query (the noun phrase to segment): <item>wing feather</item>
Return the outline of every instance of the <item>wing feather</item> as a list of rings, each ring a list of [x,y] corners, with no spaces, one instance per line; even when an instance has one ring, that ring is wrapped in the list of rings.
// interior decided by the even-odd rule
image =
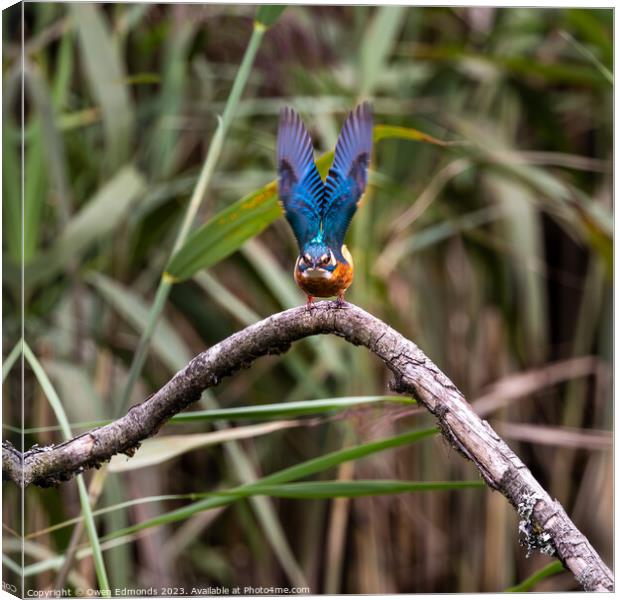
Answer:
[[[297,239],[300,249],[319,233],[321,220],[319,208],[323,200],[324,185],[313,159],[313,148],[310,136],[298,114],[292,109],[287,107],[281,111],[278,132],[277,150],[279,182],[279,195],[288,221]]]
[[[323,228],[327,242],[332,249],[339,251],[344,242],[345,235],[367,183],[367,172],[372,149],[372,133],[373,123],[372,110],[369,103],[363,103],[348,115],[338,139],[336,147],[334,161],[326,180],[322,214]]]

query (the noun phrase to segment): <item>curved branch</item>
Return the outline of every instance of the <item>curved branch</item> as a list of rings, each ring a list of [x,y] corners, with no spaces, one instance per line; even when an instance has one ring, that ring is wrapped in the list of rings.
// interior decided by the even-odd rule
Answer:
[[[614,577],[588,541],[574,525],[560,504],[549,496],[515,454],[486,422],[477,416],[458,389],[415,344],[375,317],[353,305],[337,308],[330,302],[319,302],[311,312],[304,308],[297,308],[276,314],[233,335],[197,356],[162,388],[142,403],[132,407],[125,416],[107,425],[87,432],[71,440],[45,448],[33,448],[22,454],[8,445],[3,445],[3,475],[24,486],[31,484],[42,486],[57,484],[88,468],[97,467],[116,453],[132,454],[143,440],[155,434],[169,418],[197,400],[205,389],[213,386],[239,369],[248,367],[260,356],[285,352],[293,342],[315,334],[335,334],[355,345],[363,345],[379,357],[394,375],[393,390],[413,396],[436,417],[443,435],[453,447],[474,463],[489,486],[505,495],[521,516],[520,529],[529,548],[556,554],[586,590],[612,591]]]

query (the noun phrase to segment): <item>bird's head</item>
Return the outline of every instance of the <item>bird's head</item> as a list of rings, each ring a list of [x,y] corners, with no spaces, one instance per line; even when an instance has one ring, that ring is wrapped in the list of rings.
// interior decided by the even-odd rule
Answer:
[[[336,257],[329,247],[322,241],[312,241],[304,246],[297,262],[297,267],[301,273],[311,277],[314,273],[318,276],[324,276],[333,272],[337,265]]]

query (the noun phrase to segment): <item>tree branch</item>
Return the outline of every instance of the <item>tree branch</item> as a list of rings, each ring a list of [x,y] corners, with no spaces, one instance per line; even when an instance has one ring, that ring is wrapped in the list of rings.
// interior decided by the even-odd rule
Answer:
[[[261,355],[285,353],[293,342],[315,334],[335,334],[355,345],[363,345],[379,357],[394,375],[393,390],[413,396],[436,417],[443,435],[453,447],[474,463],[489,486],[503,494],[521,515],[520,529],[530,551],[535,548],[559,557],[585,590],[613,591],[613,575],[584,536],[574,525],[560,504],[549,496],[515,454],[488,424],[477,416],[458,389],[417,346],[381,321],[350,303],[340,310],[330,302],[319,302],[311,312],[304,308],[297,308],[276,314],[233,335],[197,356],[162,388],[142,403],[132,407],[126,415],[111,423],[80,435],[71,440],[45,448],[34,447],[22,454],[9,444],[3,443],[3,476],[23,486],[34,484],[41,486],[54,485],[88,468],[97,467],[117,453],[132,455],[142,440],[154,435],[169,418],[197,400],[205,389],[213,386],[239,369],[248,367]]]

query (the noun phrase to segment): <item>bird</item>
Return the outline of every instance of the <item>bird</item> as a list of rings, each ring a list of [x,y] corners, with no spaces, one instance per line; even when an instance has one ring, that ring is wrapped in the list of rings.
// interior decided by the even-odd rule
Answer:
[[[325,298],[336,296],[337,307],[345,307],[344,294],[353,281],[354,267],[352,256],[344,243],[346,233],[366,187],[372,148],[373,117],[371,105],[365,101],[349,113],[338,136],[332,165],[324,183],[314,161],[314,152],[311,137],[299,115],[291,107],[284,107],[280,113],[277,142],[278,195],[286,218],[298,243],[299,252],[294,269],[294,277],[297,284],[307,297],[307,307],[311,309],[315,297]]]

